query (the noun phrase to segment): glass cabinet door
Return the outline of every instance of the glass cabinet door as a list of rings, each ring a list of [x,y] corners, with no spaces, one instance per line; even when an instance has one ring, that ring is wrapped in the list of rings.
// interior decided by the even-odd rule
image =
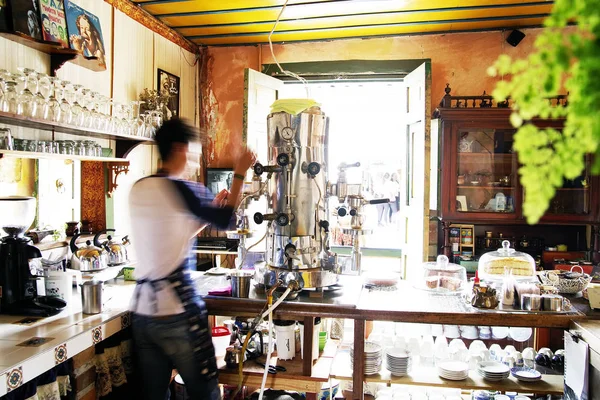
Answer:
[[[572,180],[565,180],[562,187],[557,189],[554,197],[550,202],[546,215],[548,217],[565,215],[574,216],[586,216],[590,214],[590,210],[591,194],[589,176],[590,178],[590,160],[588,159],[582,175]]]
[[[487,129],[468,128],[470,129],[459,129],[458,135],[456,191],[456,212],[497,213],[515,213],[515,208],[517,188],[518,168],[516,155],[512,151],[512,144],[515,130]]]

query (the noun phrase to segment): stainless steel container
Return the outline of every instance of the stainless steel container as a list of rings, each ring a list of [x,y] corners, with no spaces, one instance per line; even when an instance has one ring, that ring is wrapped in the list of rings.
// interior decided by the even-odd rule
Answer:
[[[542,300],[542,309],[545,311],[563,311],[563,297],[559,295],[546,294],[541,296]]]
[[[232,297],[243,298],[248,298],[250,289],[251,281],[252,276],[254,275],[254,271],[237,270],[233,270],[228,278],[231,279]]]
[[[541,308],[541,296],[537,294],[523,294],[521,297],[521,307],[523,310],[534,311],[539,311]]]
[[[273,229],[267,240],[266,262],[270,267],[287,268],[289,260],[285,253],[286,244],[293,243],[296,247],[293,269],[308,269],[318,267],[318,254],[320,250],[321,232],[318,222],[325,219],[325,202],[327,169],[328,119],[319,108],[313,107],[297,115],[292,115],[284,112],[272,113],[267,117],[269,164],[277,166],[282,157],[289,159],[289,163],[282,167],[282,172],[273,174],[268,184],[270,202],[269,207],[275,213],[286,213],[290,218],[290,223],[284,226],[273,224]],[[310,173],[316,165],[320,170],[315,175]]]
[[[85,314],[97,314],[103,312],[103,302],[104,282],[100,281],[87,281],[80,285],[81,286],[82,308],[82,312]]]

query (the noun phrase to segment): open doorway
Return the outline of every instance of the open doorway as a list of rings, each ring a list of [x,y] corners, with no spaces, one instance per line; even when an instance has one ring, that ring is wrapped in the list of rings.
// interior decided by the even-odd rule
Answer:
[[[398,109],[404,90],[404,85],[400,82],[340,82],[312,83],[307,84],[311,98],[320,103],[321,109],[329,118],[329,164],[327,180],[335,183],[338,178],[338,166],[343,163],[350,164],[360,162],[360,167],[346,169],[348,184],[362,184],[363,195],[368,199],[381,198],[388,198],[391,203],[367,206],[364,227],[371,232],[362,238],[363,251],[379,249],[388,251],[367,251],[374,255],[391,254],[399,258],[402,241],[401,234],[404,230],[403,222],[399,217],[400,177],[405,163],[402,148],[404,122],[398,117]],[[333,246],[351,246],[351,234],[342,232],[341,227],[348,225],[349,216],[341,217],[333,215],[330,221],[332,225]],[[279,98],[300,98],[306,96],[306,86],[295,82],[287,82],[279,93]],[[337,197],[330,197],[329,209],[332,213],[339,204]]]
[[[405,279],[420,269],[421,263],[427,259],[430,181],[429,90],[431,78],[430,60],[412,60],[414,65],[404,69],[402,74],[369,77],[368,74],[343,80],[327,78],[302,84],[297,81],[281,80],[250,70],[246,70],[245,85],[244,141],[260,154],[266,152],[266,117],[270,111],[270,106],[276,98],[304,98],[309,97],[319,103],[322,111],[329,117],[327,179],[328,183],[336,183],[340,163],[353,164],[359,162],[361,167],[345,169],[347,183],[360,184],[361,195],[364,199],[389,198],[392,204],[363,206],[366,212],[365,233],[361,239],[363,268],[399,272]],[[340,203],[336,197],[330,195],[328,220],[333,228],[333,251],[342,255],[350,255],[352,229],[340,229],[346,221],[334,212]]]

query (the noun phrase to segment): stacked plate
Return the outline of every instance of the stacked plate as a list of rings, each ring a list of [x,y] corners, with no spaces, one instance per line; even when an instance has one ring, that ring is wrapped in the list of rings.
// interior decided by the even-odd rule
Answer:
[[[462,380],[467,379],[469,372],[469,366],[467,363],[459,361],[444,361],[437,364],[439,376],[445,379],[452,380]]]
[[[510,373],[510,370],[508,366],[502,363],[493,361],[487,361],[479,363],[478,368],[478,372],[485,380],[492,381],[500,381],[509,377]]]
[[[386,353],[386,362],[387,368],[393,376],[397,376],[399,377],[407,375],[411,366],[411,358],[409,353],[402,349],[394,348],[392,349],[388,349]]]
[[[372,342],[365,342],[364,351],[364,373],[367,375],[371,375],[379,373],[381,368],[382,362],[382,348],[379,344]],[[351,367],[353,368],[354,353],[354,349],[352,346],[351,351]]]
[[[537,370],[526,367],[515,367],[510,370],[513,377],[520,381],[527,382],[534,382],[538,381],[542,379],[542,374]]]

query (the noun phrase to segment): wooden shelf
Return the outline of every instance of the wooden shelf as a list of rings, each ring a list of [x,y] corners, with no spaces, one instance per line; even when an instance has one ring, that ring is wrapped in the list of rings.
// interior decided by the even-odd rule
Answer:
[[[514,190],[515,188],[516,187],[510,186],[491,186],[471,185],[457,185],[458,190],[459,189],[478,189],[499,190]]]
[[[506,158],[511,158],[511,159],[516,156],[516,153],[498,153],[478,152],[457,152],[458,157],[474,157],[472,158],[481,157]]]
[[[498,382],[485,381],[476,371],[470,371],[467,379],[459,381],[446,380],[438,376],[437,368],[414,367],[408,376],[400,377],[395,377],[385,367],[385,361],[379,374],[363,376],[366,382],[386,383],[387,385],[394,384],[423,386],[468,389],[495,390],[523,392],[541,394],[563,395],[564,375],[544,375],[541,381],[531,383],[521,382],[512,377]],[[349,380],[353,379],[349,352],[339,352],[333,363],[331,377],[340,380]]]
[[[66,62],[69,61],[87,69],[98,72],[106,70],[106,66],[100,64],[97,57],[87,57],[77,51],[70,48],[65,48],[59,43],[40,40],[35,39],[29,36],[18,32],[12,33],[4,32],[0,32],[0,36],[12,41],[26,46],[45,53],[51,55],[51,68],[54,75],[59,68]]]
[[[278,360],[275,351],[272,355],[270,364],[274,366],[282,366],[286,368],[286,371],[279,371],[275,374],[268,374],[267,378],[266,387],[274,389],[279,389],[290,390],[313,393],[319,393],[323,384],[329,380],[330,373],[337,347],[337,341],[329,340],[319,358],[314,362],[311,376],[306,376],[302,375],[302,359],[299,351],[293,360]],[[264,369],[253,360],[244,362],[243,375],[243,386],[261,387],[261,385]],[[217,357],[217,361],[219,368],[219,384],[237,385],[239,377],[237,368],[233,369],[227,368],[222,357]],[[261,362],[265,361],[266,355],[257,359]]]
[[[142,143],[154,143],[153,139],[144,137],[111,133],[92,129],[88,129],[42,119],[27,117],[17,114],[0,111],[0,123],[4,124],[49,131],[53,133],[57,132],[91,138],[98,138],[112,140],[116,140],[116,158],[110,159],[103,157],[101,161],[121,161],[133,148]],[[68,156],[71,159],[81,159]]]
[[[122,162],[125,161],[121,158],[88,156],[70,155],[63,154],[45,153],[32,152],[20,151],[4,150],[0,150],[0,158],[3,156],[7,156],[19,158],[34,159],[47,159],[70,160],[90,161],[109,162]]]
[[[589,189],[589,187],[584,187],[586,188],[559,188],[555,190],[557,191],[588,191]]]

